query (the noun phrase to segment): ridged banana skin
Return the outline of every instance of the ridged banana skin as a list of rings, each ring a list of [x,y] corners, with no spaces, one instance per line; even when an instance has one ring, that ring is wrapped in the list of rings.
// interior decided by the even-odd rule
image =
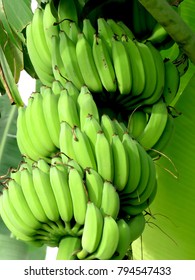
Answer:
[[[101,126],[102,130],[104,133],[104,134],[109,141],[110,144],[112,141],[112,137],[116,132],[114,124],[109,116],[105,114],[104,113],[101,117]]]
[[[14,223],[13,218],[13,213],[11,216],[5,211],[6,209],[3,204],[3,201],[4,191],[2,196],[1,194],[0,201],[0,214],[2,219],[6,226],[10,231],[17,239],[22,240],[27,242],[32,241],[34,240],[33,236],[27,232],[23,228],[23,226],[21,230],[21,224],[19,224],[19,227]],[[18,224],[18,221],[17,222]]]
[[[145,218],[143,214],[144,213],[141,213],[135,216],[136,217],[131,217],[128,222],[129,228],[130,229],[131,243],[141,236],[145,228],[146,220],[145,222]]]
[[[9,198],[15,209],[15,210],[22,220],[30,227],[37,229],[41,226],[41,224],[35,217],[28,205],[22,190],[21,186],[14,181],[15,180],[10,180],[8,183],[8,192]]]
[[[25,155],[27,155],[33,160],[37,160],[40,156],[39,151],[36,150],[36,146],[33,143],[28,133],[26,120],[25,113],[26,109],[24,107],[20,107],[18,108],[17,127],[17,134],[16,132],[17,139],[17,143],[21,153]]]
[[[132,82],[133,84],[132,77],[132,72],[131,63],[127,50],[121,40],[113,36],[112,41],[112,56],[115,73],[117,81],[117,84],[120,94],[130,94],[132,87]]]
[[[79,116],[80,122],[80,127],[82,131],[86,120],[86,118],[88,115],[92,115],[99,123],[99,114],[97,106],[95,102],[91,93],[89,92],[83,93],[81,92],[79,96],[77,101],[78,105]]]
[[[79,33],[76,45],[76,54],[79,67],[83,77],[85,83],[89,89],[93,92],[101,92],[103,87],[94,61],[93,57],[92,48],[90,44],[83,33]]]
[[[139,183],[141,175],[141,163],[140,156],[138,148],[136,144],[136,140],[135,140],[127,133],[126,132],[123,136],[123,138],[122,142],[128,156],[129,166],[129,175],[127,183],[125,187],[122,192],[122,193],[127,194],[133,192],[137,187]]]
[[[129,174],[129,163],[128,156],[125,149],[123,144],[121,140],[120,139],[118,134],[114,134],[112,137],[111,145],[113,157],[114,169],[114,176],[113,183],[118,191],[122,191],[125,187],[127,183]]]
[[[105,42],[107,45],[108,50],[110,55],[112,55],[112,42],[111,40],[114,35],[114,33],[111,27],[107,22],[105,18],[101,17],[102,18],[98,18],[97,21],[98,35],[105,40]]]
[[[63,167],[63,171],[61,170],[62,166],[60,169],[55,165],[51,165],[50,172],[50,181],[51,185],[56,201],[61,219],[66,223],[69,223],[73,217],[73,208],[71,195],[68,183],[68,174],[67,167]]]
[[[64,86],[64,90],[65,88],[68,92],[70,97],[71,96],[72,97],[75,103],[76,103],[79,95],[79,91],[76,87],[71,81],[67,81]]]
[[[78,21],[78,14],[75,2],[74,0],[67,1],[65,2],[62,0],[59,1],[58,10],[58,17],[59,21],[63,21],[64,19],[68,19],[77,23]]]
[[[115,252],[112,258],[110,259],[115,260],[123,260],[127,252],[131,242],[131,233],[130,228],[126,221],[123,219],[119,219],[117,222],[118,227],[119,231],[119,241]]]
[[[92,149],[95,155],[95,146],[98,130],[99,132],[102,128],[100,124],[97,120],[93,115],[88,115],[85,119],[84,125],[83,126],[83,130],[89,139]]]
[[[117,218],[120,208],[120,199],[118,193],[116,189],[112,183],[108,181],[104,181],[103,189],[102,193],[102,197],[101,206],[100,208],[103,214],[103,215],[107,215],[111,216],[115,219]]]
[[[167,105],[171,105],[174,101],[177,95],[180,83],[180,76],[176,66],[171,60],[165,60],[164,64],[165,68],[165,83],[164,90],[162,96],[164,100]]]
[[[147,150],[153,147],[155,144],[160,138],[163,132],[167,122],[168,114],[167,108],[165,103],[161,98],[159,101],[152,106],[152,110],[151,115],[147,124],[143,132],[137,139],[142,146]]]
[[[93,26],[90,20],[91,19],[85,18],[83,20],[83,24],[82,31],[85,36],[85,37],[89,43],[92,48],[93,43],[93,39],[95,32],[96,34],[96,30]]]
[[[115,73],[112,60],[109,53],[106,43],[103,38],[101,38],[96,34],[95,34],[92,48],[93,56],[98,72],[99,75],[103,86],[108,92],[115,92],[117,88],[117,85]]]
[[[103,216],[100,210],[93,202],[89,201],[88,201],[84,226],[83,228],[83,232],[81,240],[82,249],[77,255],[78,259],[83,259],[89,254],[94,253],[98,246],[101,239],[103,226],[104,220]]]
[[[26,122],[28,125],[27,127],[29,136],[31,139],[34,145],[36,145],[36,149],[39,150],[40,156],[38,157],[49,157],[57,151],[57,149],[53,143],[49,134],[49,132],[44,118],[43,107],[42,105],[43,99],[41,94],[37,92],[38,93],[35,93],[29,98],[28,103],[25,114],[26,116]]]
[[[61,31],[59,35],[60,37],[60,43],[59,48],[64,67],[66,70],[67,75],[65,78],[68,80],[72,81],[75,86],[79,89],[85,84],[84,80],[81,73],[78,63],[76,53],[76,46],[73,41],[69,38],[65,32]]]
[[[13,205],[13,203],[10,199],[9,194],[7,189],[3,189],[3,192],[1,196],[1,205],[2,219],[5,215],[5,223],[10,230],[14,230],[14,229],[25,236],[32,236],[36,233],[36,229],[35,229],[31,226],[27,225],[21,218],[16,211]]]
[[[110,18],[106,20],[108,21],[107,22],[108,24],[111,28],[115,36],[119,37],[120,39],[121,37],[124,33],[124,32],[123,28],[119,25],[117,23],[114,19]]]
[[[46,42],[52,58],[53,55],[52,50],[52,44],[51,39],[53,35],[57,36],[59,32],[59,26],[56,24],[55,23],[57,22],[57,18],[53,16],[52,10],[51,3],[47,3],[43,11],[43,27],[45,35]]]
[[[28,171],[30,170],[24,169],[21,172],[21,188],[22,190],[27,203],[33,214],[39,222],[46,223],[48,222],[48,218],[45,213],[41,203],[37,194],[35,190],[33,181],[32,174],[32,173]]]
[[[36,8],[33,15],[32,22],[32,32],[33,40],[38,51],[39,51],[41,58],[45,63],[45,65],[46,65],[51,68],[51,54],[47,44],[43,23],[43,17],[44,13],[42,9],[38,8]]]
[[[53,75],[52,68],[51,68],[44,64],[44,62],[43,62],[40,54],[37,49],[32,37],[32,26],[31,22],[26,28],[26,43],[29,56],[32,64],[38,77],[44,85],[51,86],[53,79]]]
[[[54,94],[58,96],[58,94],[59,96],[61,92],[63,88],[63,87],[60,81],[56,79],[56,81],[55,79],[52,83],[51,89],[53,93]]]
[[[133,136],[136,140],[142,132],[147,124],[147,116],[146,112],[142,111],[144,110],[137,110],[133,111],[129,117],[128,124],[128,130],[131,135],[133,135]]]
[[[61,153],[70,158],[75,160],[76,158],[75,153],[73,147],[73,142],[72,137],[73,139],[73,134],[72,127],[66,122],[61,122],[60,126],[60,130],[59,139],[60,149]]]
[[[149,48],[155,62],[157,78],[157,81],[155,89],[152,95],[143,101],[144,106],[145,105],[148,105],[156,103],[161,97],[163,93],[165,84],[165,67],[163,59],[160,52],[153,46],[151,42],[146,42],[146,44]]]
[[[44,94],[42,94],[43,98],[43,111],[45,119],[46,124],[50,135],[51,139],[56,147],[59,148],[59,141],[60,127],[60,123],[58,111],[58,103],[59,97],[52,92],[50,88],[44,91]]]
[[[86,132],[82,132],[80,128],[74,125],[73,130],[72,144],[75,155],[76,160],[78,163],[83,169],[91,167],[92,168],[96,170],[97,170],[96,159],[91,146],[90,143],[89,139],[85,133]]]
[[[72,199],[73,207],[74,218],[77,224],[82,225],[84,225],[87,207],[88,196],[87,193],[83,180],[80,174],[75,168],[71,168],[69,172],[69,186]]]
[[[132,84],[131,93],[133,96],[137,96],[141,94],[143,92],[145,85],[146,80],[145,75],[145,71],[143,62],[142,57],[138,48],[134,41],[130,38],[124,35],[123,35],[121,39],[123,44],[126,49],[127,53],[129,54],[129,58],[131,67],[132,77]]]
[[[155,62],[152,54],[150,50],[147,45],[141,42],[137,41],[136,40],[136,45],[138,48],[140,52],[142,59],[144,67],[145,77],[145,85],[143,90],[141,94],[141,98],[145,99],[152,95],[154,91],[157,83],[157,76]]]
[[[77,258],[76,254],[81,248],[81,240],[79,237],[69,236],[65,236],[65,237],[61,239],[57,253],[56,260],[77,260]]]
[[[113,119],[112,122],[113,123],[116,134],[118,134],[121,141],[123,140],[123,134],[126,133],[128,128],[127,127],[123,127],[120,122],[116,119]]]
[[[69,33],[68,35],[71,40],[76,44],[77,44],[79,34],[81,33],[81,29],[80,28],[76,22],[70,21],[70,26]]]
[[[173,117],[170,115],[168,115],[168,117],[166,125],[164,130],[160,138],[155,145],[154,145],[152,149],[148,151],[148,154],[153,158],[158,158],[163,155],[163,151],[168,144],[170,140],[171,140],[175,130],[174,121]]]
[[[104,222],[103,227],[101,240],[97,250],[94,254],[94,258],[102,260],[110,260],[116,250],[118,244],[119,238],[119,231],[117,223],[111,216],[105,216],[104,218]]]
[[[101,207],[102,199],[103,186],[104,184],[103,180],[99,173],[95,170],[91,168],[89,168],[85,170],[85,181],[86,187],[88,194],[89,200],[92,202],[99,208]]]
[[[65,89],[61,91],[60,96],[58,102],[58,108],[59,120],[60,122],[64,121],[66,122],[72,127],[76,125],[76,126],[80,126],[80,123],[79,116],[76,103],[75,103],[73,98],[71,97],[66,89]]]
[[[102,130],[97,133],[97,136],[95,146],[95,151],[97,166],[97,170],[104,180],[108,180],[108,181],[112,182],[114,177],[114,167],[112,151],[109,141],[106,137]]]
[[[34,168],[33,168],[32,172],[34,187],[37,194],[41,203],[45,213],[49,220],[54,221],[54,222],[58,221],[60,216],[56,200],[51,186],[49,174],[42,171],[37,167],[36,167]]]
[[[66,70],[64,67],[64,66],[60,53],[59,47],[60,41],[59,34],[55,35],[52,35],[51,39],[52,57],[52,69],[54,78],[61,83],[63,87],[65,87],[67,79],[66,80],[67,75]]]

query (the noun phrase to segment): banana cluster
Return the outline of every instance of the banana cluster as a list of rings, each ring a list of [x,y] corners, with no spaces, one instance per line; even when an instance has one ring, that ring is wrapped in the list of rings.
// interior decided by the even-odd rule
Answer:
[[[152,41],[143,42],[135,39],[134,35],[127,25],[122,22],[111,19],[98,18],[96,29],[92,24],[90,20],[86,18],[80,23],[75,17],[75,13],[71,16],[70,14],[66,15],[63,5],[59,5],[56,12],[58,16],[54,17],[49,3],[47,3],[44,10],[39,8],[36,9],[31,23],[27,27],[27,31],[26,42],[29,55],[36,72],[41,81],[44,85],[51,86],[53,79],[59,80],[64,87],[67,80],[72,82],[79,90],[85,84],[91,92],[99,94],[100,96],[117,103],[127,110],[131,110],[140,104],[149,105],[154,103],[159,100],[163,93],[166,86],[166,67],[160,52],[153,46]]]
[[[144,216],[141,212],[133,217],[125,219],[120,218],[119,212],[120,208],[120,200],[119,195],[114,185],[110,182],[103,179],[98,172],[90,168],[84,170],[79,166],[74,164],[72,160],[67,161],[61,155],[57,154],[52,158],[51,165],[41,158],[36,162],[25,161],[20,164],[17,170],[12,170],[8,179],[4,183],[3,193],[0,197],[0,213],[3,220],[8,228],[16,238],[38,246],[45,244],[49,246],[59,246],[57,259],[123,259],[131,243],[142,234],[145,226],[145,221]]]

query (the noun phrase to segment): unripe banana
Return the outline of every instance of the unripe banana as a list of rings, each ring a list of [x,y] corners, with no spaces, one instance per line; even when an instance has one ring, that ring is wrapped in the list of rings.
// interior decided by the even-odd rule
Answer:
[[[75,260],[77,259],[76,255],[77,253],[81,248],[81,240],[79,237],[69,236],[64,236],[66,237],[62,238],[59,244],[58,252],[57,253],[56,260]]]
[[[85,221],[86,212],[87,208],[88,195],[82,178],[80,174],[75,168],[71,168],[69,172],[69,186],[72,200],[73,208],[74,219],[78,225],[83,225]]]
[[[90,45],[92,47],[93,43],[93,39],[95,32],[96,34],[96,30],[93,26],[90,20],[91,19],[86,18],[84,19],[83,20],[83,26],[82,31]]]
[[[76,256],[80,259],[85,259],[87,255],[95,252],[95,251],[98,247],[102,234],[103,223],[104,221],[103,216],[100,210],[93,202],[89,201],[87,205],[87,207],[85,221],[83,229],[83,232],[81,240],[82,250]]]
[[[63,154],[68,157],[75,160],[76,158],[72,143],[73,133],[72,127],[66,122],[61,122],[60,126],[60,130],[59,139],[60,150],[62,153]],[[63,158],[63,155],[62,156]]]
[[[99,173],[95,170],[91,168],[87,168],[85,171],[85,182],[89,198],[90,201],[92,202],[99,208],[101,207],[102,199],[103,186],[104,184],[103,180]]]
[[[130,230],[131,242],[132,242],[141,236],[145,228],[145,226],[146,222],[143,214],[141,213],[135,216],[130,218],[129,221],[126,222],[128,223]]]
[[[118,193],[116,189],[111,182],[107,181],[104,181],[103,189],[102,194],[101,210],[104,215],[109,215],[113,217],[115,219],[117,218],[120,208],[120,199]]]
[[[99,131],[97,134],[97,136],[95,146],[95,152],[97,165],[97,169],[98,173],[102,176],[104,180],[107,180],[111,182],[113,181],[114,173],[114,168],[112,150],[110,144],[103,131]]]

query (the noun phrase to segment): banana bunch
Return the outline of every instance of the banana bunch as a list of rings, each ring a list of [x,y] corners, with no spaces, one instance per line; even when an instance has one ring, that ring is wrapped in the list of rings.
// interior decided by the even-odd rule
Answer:
[[[59,248],[57,259],[123,259],[131,243],[141,235],[144,229],[143,224],[145,221],[143,214],[139,213],[142,217],[142,222],[132,224],[137,215],[126,219],[120,218],[120,197],[114,185],[110,182],[103,179],[98,172],[90,168],[83,170],[80,166],[76,166],[71,160],[65,161],[65,157],[57,154],[52,158],[51,164],[48,164],[43,158],[36,161],[23,161],[16,170],[11,170],[9,177],[5,180],[4,185],[0,199],[0,214],[5,224],[14,236],[18,239],[37,246],[46,245]]]
[[[51,86],[54,79],[59,81],[64,87],[67,81],[71,81],[79,91],[82,86],[86,85],[92,93],[96,93],[101,98],[115,102],[127,110],[131,110],[140,104],[150,105],[159,100],[163,93],[165,85],[165,78],[166,70],[163,59],[160,53],[152,44],[153,39],[144,41],[137,40],[132,31],[124,22],[111,19],[97,18],[95,28],[92,24],[90,20],[86,18],[79,22],[76,7],[74,3],[71,12],[61,0],[56,11],[56,17],[54,17],[50,4],[48,2],[44,9],[37,8],[32,21],[27,27],[26,43],[30,58],[39,78],[44,85]],[[142,5],[137,1],[133,1],[135,6]],[[38,28],[38,35],[35,33]]]

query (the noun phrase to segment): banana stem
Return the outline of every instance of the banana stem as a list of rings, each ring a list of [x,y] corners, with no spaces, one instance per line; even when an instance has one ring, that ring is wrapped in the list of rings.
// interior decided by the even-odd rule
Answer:
[[[165,0],[138,0],[148,11],[164,28],[167,32],[179,46],[189,58],[194,65],[195,63],[195,51],[194,53],[195,45],[195,34],[191,29],[183,20],[179,14],[171,8],[170,4]]]

